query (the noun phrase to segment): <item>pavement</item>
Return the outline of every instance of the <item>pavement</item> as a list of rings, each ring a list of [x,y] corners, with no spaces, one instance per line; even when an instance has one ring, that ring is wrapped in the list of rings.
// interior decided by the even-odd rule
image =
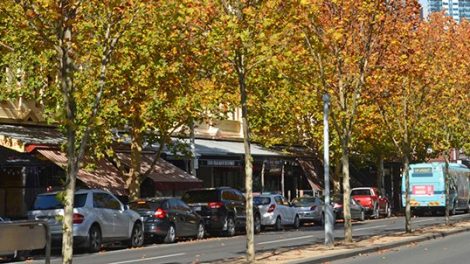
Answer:
[[[379,252],[399,247],[410,244],[415,243],[446,237],[464,232],[470,232],[470,227],[464,227],[446,231],[433,231],[432,233],[420,235],[415,237],[410,237],[397,241],[382,244],[378,245],[374,245],[361,248],[352,249],[342,252],[331,253],[323,256],[318,257],[304,258],[300,260],[292,261],[286,263],[293,264],[308,264],[327,263],[356,256],[361,255]]]

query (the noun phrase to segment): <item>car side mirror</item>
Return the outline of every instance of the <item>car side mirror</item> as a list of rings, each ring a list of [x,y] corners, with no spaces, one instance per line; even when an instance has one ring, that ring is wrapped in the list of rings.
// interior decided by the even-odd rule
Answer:
[[[124,211],[129,210],[129,207],[126,203],[125,205],[124,203],[123,208]]]

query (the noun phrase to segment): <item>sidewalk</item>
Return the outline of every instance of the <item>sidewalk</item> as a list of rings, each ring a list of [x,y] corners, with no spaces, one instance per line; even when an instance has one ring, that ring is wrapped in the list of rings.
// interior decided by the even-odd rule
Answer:
[[[351,244],[344,243],[343,241],[337,241],[334,248],[329,248],[319,244],[286,249],[284,248],[263,252],[256,255],[256,263],[267,264],[277,263],[298,264],[306,264],[327,263],[333,261],[363,254],[378,252],[385,252],[390,249],[406,245],[413,246],[420,242],[443,237],[462,232],[466,232],[470,231],[470,221],[463,221],[454,223],[449,226],[441,225],[425,227],[408,234],[404,232],[399,232],[385,235],[381,235],[366,237],[362,239],[357,239]],[[240,264],[245,262],[245,258],[239,258],[222,261],[224,263],[233,263]]]
[[[339,249],[328,250],[327,248],[324,253],[319,256],[310,257],[301,259],[283,262],[281,263],[298,264],[307,264],[325,263],[337,260],[365,254],[380,252],[384,252],[390,249],[410,244],[412,246],[420,242],[444,237],[462,232],[466,232],[470,231],[470,222],[460,223],[454,224],[454,227],[444,227],[440,226],[437,230],[428,231],[422,230],[416,231],[410,235],[402,233],[403,237],[400,239],[390,239],[394,241],[385,242],[388,237],[383,237],[382,241],[370,241],[374,245],[360,245],[353,248],[343,250],[341,245]],[[432,228],[423,228],[426,229],[434,229]],[[366,239],[367,242],[370,239]]]

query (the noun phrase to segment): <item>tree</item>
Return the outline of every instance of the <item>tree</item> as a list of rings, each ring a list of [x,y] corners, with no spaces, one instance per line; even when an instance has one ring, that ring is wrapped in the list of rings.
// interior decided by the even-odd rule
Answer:
[[[118,45],[120,39],[132,23],[141,6],[128,1],[78,1],[71,0],[51,1],[47,0],[39,1],[16,1],[13,14],[16,31],[10,34],[21,34],[26,26],[30,33],[27,37],[29,51],[35,56],[42,59],[43,69],[46,75],[34,78],[42,82],[40,86],[43,90],[43,98],[47,113],[60,126],[66,137],[64,146],[68,158],[64,197],[63,240],[62,248],[63,256],[63,263],[72,263],[73,250],[72,229],[72,219],[76,176],[83,158],[100,109],[101,100],[106,87],[107,73],[112,56]],[[29,86],[24,84],[21,89],[27,90]],[[21,61],[22,65],[28,65],[27,61]]]
[[[95,149],[98,155],[103,153],[112,158],[124,177],[129,193],[129,198],[133,200],[140,197],[140,186],[145,177],[150,173],[165,147],[172,144],[171,136],[177,133],[186,133],[185,128],[194,120],[199,121],[206,117],[208,112],[217,115],[220,99],[224,95],[215,89],[212,81],[198,71],[199,46],[203,37],[198,22],[201,7],[191,1],[178,1],[168,0],[149,3],[141,16],[136,19],[132,28],[122,39],[121,48],[116,51],[114,59],[117,66],[109,70],[109,75],[113,77],[109,82],[110,88],[104,101],[105,109],[100,117],[102,120],[98,139],[107,138],[105,142],[97,142],[102,148]],[[130,164],[123,164],[116,154],[123,140],[130,139]],[[157,149],[150,159],[151,165],[143,172],[141,164],[144,147]],[[114,137],[112,132],[118,128],[124,135],[120,137]]]
[[[313,64],[317,71],[321,93],[328,93],[332,95],[331,111],[332,121],[340,143],[341,153],[341,162],[343,177],[343,192],[345,239],[348,243],[352,241],[352,229],[350,211],[350,192],[349,157],[353,132],[364,90],[367,86],[367,79],[377,62],[379,51],[379,40],[381,36],[384,22],[387,15],[388,2],[378,1],[313,1],[300,1],[299,12],[299,29],[304,39],[306,53],[310,58],[305,65],[308,69]]]
[[[207,10],[209,14],[206,28],[207,36],[205,48],[206,52],[204,68],[209,76],[216,79],[220,89],[226,92],[239,95],[239,105],[242,109],[242,120],[245,154],[245,175],[247,248],[247,260],[252,263],[255,258],[254,243],[253,214],[252,173],[252,159],[250,147],[250,139],[251,135],[249,121],[249,110],[250,104],[249,95],[253,93],[258,89],[257,84],[266,85],[263,76],[263,67],[267,65],[271,58],[271,47],[275,45],[278,37],[274,31],[277,27],[274,17],[278,17],[284,11],[282,1],[252,1],[224,0],[217,4],[208,4]]]
[[[458,151],[467,143],[470,136],[470,110],[468,106],[470,102],[468,90],[470,83],[466,76],[470,67],[470,57],[466,51],[470,46],[468,39],[470,31],[469,23],[465,22],[458,25],[454,20],[441,16],[437,15],[431,17],[430,25],[434,30],[438,30],[440,44],[440,48],[434,63],[440,65],[441,73],[433,88],[432,94],[434,101],[428,116],[429,120],[429,128],[432,132],[432,150],[435,154],[442,155],[445,161],[445,189],[446,193],[445,214],[446,224],[450,224],[449,213],[450,208],[455,208],[456,204],[450,204],[450,186],[452,181],[449,171],[450,154],[452,147]]]
[[[428,147],[432,133],[429,129],[428,115],[434,101],[433,94],[433,89],[441,76],[442,66],[436,59],[441,55],[440,51],[442,27],[432,23],[421,21],[419,15],[419,7],[417,3],[412,2],[404,6],[399,5],[396,12],[396,16],[391,23],[387,24],[387,33],[383,43],[385,51],[382,58],[380,71],[376,74],[371,82],[374,87],[371,94],[376,102],[376,106],[383,120],[383,125],[391,139],[403,162],[403,175],[405,182],[406,217],[405,228],[406,232],[411,232],[410,190],[409,175],[409,165],[412,159],[418,159]]]

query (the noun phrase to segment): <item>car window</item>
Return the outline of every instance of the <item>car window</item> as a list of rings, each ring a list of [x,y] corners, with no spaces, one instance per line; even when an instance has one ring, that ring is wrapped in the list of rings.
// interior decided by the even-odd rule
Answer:
[[[315,198],[311,197],[298,197],[300,198],[295,198],[292,202],[294,206],[298,207],[309,206],[315,203]]]
[[[257,196],[253,198],[253,203],[256,205],[267,205],[271,203],[271,198],[269,197],[263,197]]]
[[[235,195],[237,196],[237,200],[241,202],[245,202],[245,196],[240,191],[236,190],[234,190]]]
[[[284,197],[280,198],[282,199],[282,203],[285,205],[288,205],[288,202],[286,198]]]
[[[368,189],[355,189],[357,190],[353,190],[352,189],[351,196],[360,195],[371,195],[370,190]]]
[[[176,199],[172,200],[174,201],[178,209],[179,210],[189,212],[187,211],[191,211],[190,207],[186,205],[183,201]]]
[[[275,196],[274,199],[276,203],[276,204],[281,205],[283,205],[283,202],[281,197],[279,196]]]
[[[162,206],[163,201],[159,200],[155,201],[137,200],[139,201],[134,201],[129,203],[129,208],[133,210],[145,210],[152,211]]]
[[[64,207],[63,203],[58,199],[57,194],[51,194],[49,195],[38,195],[35,200],[33,207],[33,210],[42,210],[61,209]],[[82,194],[76,194],[74,197],[74,208],[80,208],[85,206],[87,195],[86,193]]]
[[[231,190],[223,190],[222,193],[222,200],[231,201],[240,201],[240,197],[237,194],[237,193]]]
[[[185,193],[182,197],[182,200],[186,203],[198,203],[215,202],[219,201],[218,197],[217,192],[216,190],[197,190],[193,191],[189,191]]]
[[[95,208],[103,208],[116,210],[120,210],[121,208],[119,201],[110,195],[105,193],[94,193],[93,196],[93,204]]]

